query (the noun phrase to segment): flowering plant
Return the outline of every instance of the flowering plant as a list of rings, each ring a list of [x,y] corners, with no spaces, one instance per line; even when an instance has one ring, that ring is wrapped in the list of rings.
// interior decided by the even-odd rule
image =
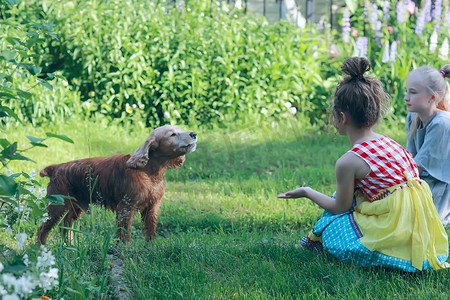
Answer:
[[[434,1],[428,0],[423,1],[420,7],[412,0],[390,1],[346,0],[347,7],[343,12],[341,21],[343,38],[341,43],[337,43],[338,51],[345,57],[353,55],[364,56],[370,60],[373,67],[373,73],[382,80],[386,89],[391,95],[393,99],[393,110],[396,116],[402,116],[407,113],[403,102],[406,77],[411,70],[421,65],[429,65],[438,69],[448,62],[448,38],[450,31],[450,9],[439,0]],[[350,28],[360,33],[356,35],[348,35]]]

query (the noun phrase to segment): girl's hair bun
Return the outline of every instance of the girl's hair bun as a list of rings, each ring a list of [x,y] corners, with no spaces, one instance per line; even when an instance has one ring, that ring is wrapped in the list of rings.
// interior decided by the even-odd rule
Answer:
[[[363,76],[365,72],[369,71],[371,67],[368,59],[364,57],[352,57],[347,59],[343,62],[342,69],[343,73],[353,78],[363,79],[364,77]]]
[[[446,64],[448,65],[444,65],[440,70],[440,72],[444,78],[450,78],[450,64]]]

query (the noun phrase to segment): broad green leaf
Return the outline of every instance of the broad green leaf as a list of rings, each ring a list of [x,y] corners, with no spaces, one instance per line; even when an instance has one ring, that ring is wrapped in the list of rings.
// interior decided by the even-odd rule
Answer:
[[[15,58],[15,57],[17,53],[14,51],[9,51],[5,50],[1,52],[0,51],[0,56],[4,57],[5,59],[5,60],[9,61]]]
[[[18,275],[23,273],[28,270],[28,268],[20,258],[17,258],[15,262],[13,264],[7,265],[4,268],[3,272],[6,273],[10,273]]]
[[[8,157],[14,154],[17,150],[17,142],[11,143],[8,147],[4,148],[2,152],[1,153],[3,156]]]
[[[30,136],[25,136],[33,143],[39,143],[45,140],[45,138],[41,138]]]
[[[16,192],[17,188],[17,184],[13,179],[9,177],[4,175],[0,175],[0,195],[11,196],[13,196]]]
[[[62,140],[73,144],[74,143],[72,139],[71,139],[65,135],[63,135],[55,134],[48,132],[46,133],[47,137],[52,137],[57,138]]]
[[[38,82],[43,86],[52,91],[53,91],[53,88],[51,84],[50,84],[46,81],[42,79],[38,78]]]
[[[0,111],[6,112],[8,116],[12,117],[18,121],[23,124],[23,123],[15,113],[9,108],[4,106],[0,106]]]
[[[42,147],[47,148],[49,147],[45,144],[41,143],[34,143],[32,142],[31,144],[36,147]]]
[[[16,153],[9,159],[12,160],[21,160],[35,162],[35,161],[18,153]]]
[[[6,2],[12,6],[16,5],[17,4],[19,0],[6,0]]]
[[[0,147],[1,145],[4,149],[5,148],[10,145],[10,142],[6,139],[2,139],[4,138],[0,139]]]
[[[63,195],[48,195],[44,198],[53,204],[56,205],[63,205],[65,204],[65,200]]]
[[[25,99],[30,100],[32,99],[32,94],[26,91],[20,90],[22,89],[17,89],[17,93],[20,97]]]
[[[39,74],[41,71],[41,69],[31,64],[20,63],[18,64],[21,68],[22,67],[27,70],[30,74],[35,75]]]
[[[10,44],[14,46],[22,44],[21,43],[20,39],[13,37],[8,37],[7,36],[6,41]]]

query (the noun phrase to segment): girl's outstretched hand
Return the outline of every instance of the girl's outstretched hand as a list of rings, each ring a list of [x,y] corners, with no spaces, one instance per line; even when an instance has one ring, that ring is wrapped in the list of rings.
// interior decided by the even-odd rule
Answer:
[[[277,195],[277,198],[297,198],[306,197],[306,191],[307,187],[301,187],[294,190],[283,193]]]

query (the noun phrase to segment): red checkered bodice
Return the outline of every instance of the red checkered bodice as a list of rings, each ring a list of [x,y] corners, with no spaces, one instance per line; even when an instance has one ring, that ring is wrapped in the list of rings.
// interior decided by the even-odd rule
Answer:
[[[418,177],[418,171],[417,166],[413,159],[412,155],[400,145],[388,137],[384,135],[381,139],[368,141],[354,145],[350,151],[364,160],[370,166],[370,172],[364,179],[355,179],[355,188],[359,188],[361,192],[367,196],[370,201],[378,200],[377,195],[387,188],[406,182],[407,180],[403,172],[407,171],[412,177]]]

